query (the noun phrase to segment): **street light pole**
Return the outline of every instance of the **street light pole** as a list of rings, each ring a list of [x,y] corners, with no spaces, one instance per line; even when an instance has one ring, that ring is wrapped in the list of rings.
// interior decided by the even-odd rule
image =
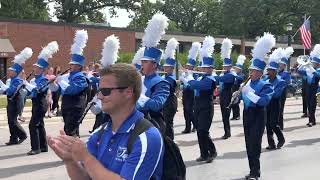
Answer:
[[[291,33],[293,25],[292,23],[288,23],[286,28],[288,36],[288,47],[290,47],[292,43],[292,37]],[[290,63],[290,56],[288,59],[287,71],[290,71],[290,66],[291,68]]]

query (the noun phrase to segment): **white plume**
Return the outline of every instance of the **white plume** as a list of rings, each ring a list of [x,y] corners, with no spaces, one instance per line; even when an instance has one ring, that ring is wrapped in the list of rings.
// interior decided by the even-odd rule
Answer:
[[[139,48],[139,49],[136,53],[132,61],[132,64],[136,64],[141,65],[141,59],[144,55],[144,53],[145,47],[143,47]]]
[[[179,42],[174,38],[172,38],[168,40],[164,54],[164,59],[170,58],[175,59],[175,51],[177,48],[179,44]]]
[[[225,38],[222,43],[221,48],[221,58],[223,59],[227,58],[230,59],[230,57],[232,49],[232,41],[230,39],[226,38]]]
[[[88,40],[88,35],[86,30],[77,30],[75,36],[73,45],[71,47],[71,54],[74,54],[83,55],[83,50],[85,47]]]
[[[259,59],[263,61],[264,61],[265,57],[266,56],[268,52],[270,52],[273,46],[275,46],[276,42],[276,41],[273,35],[269,33],[264,33],[264,36],[259,39],[258,40],[255,45],[252,51],[253,60],[254,59]]]
[[[213,37],[209,36],[206,36],[203,42],[202,49],[201,47],[200,53],[201,58],[202,56],[201,60],[204,57],[212,57],[212,54],[214,50],[215,41]]]
[[[120,47],[120,43],[118,37],[112,35],[108,37],[107,37],[104,42],[103,44],[102,57],[100,61],[103,67],[107,67],[109,65],[113,64],[117,61],[118,57],[118,52]]]
[[[282,54],[284,50],[283,48],[278,48],[274,50],[270,56],[268,61],[270,62],[268,63],[274,62],[279,63],[280,59],[282,58]]]
[[[48,61],[49,58],[52,58],[52,55],[58,51],[59,49],[59,47],[57,41],[53,41],[51,42],[47,45],[47,46],[43,48],[38,57],[38,59],[42,58],[43,59],[47,61]]]
[[[28,47],[24,48],[20,53],[21,54],[16,55],[14,58],[13,62],[18,64],[21,65],[25,63],[25,61],[31,57],[33,53],[32,49]]]
[[[201,47],[201,44],[198,42],[194,42],[193,41],[192,46],[189,51],[188,58],[190,58],[196,60],[198,53]]]
[[[320,44],[316,44],[310,54],[310,57],[313,57],[320,56]]]
[[[243,65],[246,59],[246,56],[242,55],[239,55],[237,59],[237,63],[235,64],[242,65]]]
[[[165,34],[165,30],[166,30],[169,24],[168,22],[169,20],[166,16],[161,13],[158,13],[154,15],[153,16],[151,20],[150,19],[147,26],[145,30],[145,33],[142,39],[142,45],[149,48],[150,47],[156,47],[158,44],[161,38],[161,36]]]
[[[287,59],[294,53],[294,49],[291,47],[286,47],[288,48],[284,49],[284,53],[283,51],[284,55],[284,57],[288,58]]]

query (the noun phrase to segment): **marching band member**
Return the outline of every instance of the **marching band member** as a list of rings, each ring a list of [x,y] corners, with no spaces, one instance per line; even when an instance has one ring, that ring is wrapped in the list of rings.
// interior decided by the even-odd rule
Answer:
[[[141,70],[141,58],[143,57],[145,49],[145,47],[140,47],[138,51],[136,53],[133,59],[132,60],[132,64],[135,66],[136,70],[140,72]]]
[[[164,70],[167,73],[164,75],[164,79],[168,82],[169,82],[170,88],[170,93],[164,105],[163,112],[164,120],[166,124],[166,130],[165,134],[170,138],[173,140],[174,138],[174,134],[173,123],[174,117],[177,111],[177,99],[176,92],[177,86],[176,79],[173,73],[176,64],[175,55],[176,47],[177,49],[179,44],[178,41],[174,38],[172,38],[168,40],[164,55],[165,62],[163,66]]]
[[[156,47],[160,41],[161,35],[165,34],[165,30],[168,26],[168,19],[164,14],[156,13],[149,22],[145,31],[144,36],[142,40],[142,44],[145,48],[144,55],[141,59],[141,63],[142,73],[145,76],[142,85],[143,86],[141,95],[137,103],[137,109],[145,114],[145,118],[155,121],[159,126],[161,131],[165,133],[165,125],[163,117],[163,108],[166,101],[170,93],[170,87],[169,83],[156,73],[157,69],[159,65],[162,52],[158,49]]]
[[[222,137],[223,139],[227,139],[232,136],[231,135],[230,123],[229,119],[230,115],[230,108],[226,108],[229,106],[231,100],[232,94],[232,88],[234,84],[236,75],[235,73],[230,71],[232,66],[232,61],[230,57],[232,49],[232,43],[230,39],[226,38],[225,38],[222,43],[221,48],[221,57],[223,60],[223,70],[226,70],[219,75],[221,76],[217,76],[217,79],[219,83],[219,94],[220,106],[222,115],[222,119],[224,127],[224,134]]]
[[[244,75],[242,71],[244,62],[246,58],[244,55],[239,55],[237,61],[236,65],[232,67],[235,71],[236,75],[234,84],[232,88],[232,92],[238,91],[242,82],[244,81]],[[229,120],[239,120],[240,118],[240,106],[239,108],[240,100],[239,102],[231,106],[231,107],[233,114],[232,118]]]
[[[27,155],[33,155],[38,154],[41,152],[48,152],[48,147],[46,139],[46,132],[43,118],[44,119],[46,112],[48,109],[48,102],[46,98],[48,90],[48,87],[44,87],[48,83],[48,79],[44,76],[44,72],[48,67],[48,59],[52,57],[52,54],[56,53],[59,47],[56,41],[52,41],[54,42],[49,43],[46,47],[42,49],[41,53],[39,54],[37,62],[33,66],[34,74],[34,78],[29,82],[25,82],[26,89],[31,93],[32,103],[32,114],[31,119],[29,123],[29,128],[31,144],[31,151],[28,152]]]
[[[194,117],[194,90],[192,89],[187,85],[183,84],[183,91],[182,100],[184,116],[185,120],[185,124],[186,124],[185,128],[182,132],[183,134],[190,133],[191,131],[191,122],[193,125],[192,133],[193,132],[196,130],[197,124]],[[201,44],[198,42],[193,42],[192,45],[191,49],[189,50],[188,61],[185,67],[188,70],[193,70],[196,64],[196,61],[198,53],[201,47]],[[197,77],[195,77],[195,73],[193,73],[194,77],[194,79],[197,79]]]
[[[65,133],[70,136],[79,136],[79,120],[84,111],[86,104],[86,92],[88,85],[86,78],[82,71],[85,61],[83,54],[83,49],[86,45],[88,37],[87,31],[83,30],[77,30],[75,36],[74,43],[71,48],[71,60],[69,64],[70,66],[70,72],[67,80],[62,76],[58,76],[56,80],[61,89],[62,95],[62,107],[61,107],[63,119],[65,123],[64,128]]]
[[[103,44],[102,55],[102,57],[100,61],[101,63],[101,68],[106,68],[116,62],[118,58],[118,54],[120,47],[120,42],[117,36],[111,35],[106,38]],[[95,95],[90,103],[94,103],[91,107],[90,109],[92,113],[96,115],[95,124],[94,122],[93,130],[89,132],[92,133],[92,132],[110,119],[110,116],[102,111],[102,106],[101,101],[98,97],[99,90],[98,93]],[[94,80],[94,81],[98,83],[99,85],[100,77]],[[90,106],[90,104],[87,105]],[[99,80],[98,82],[96,81]]]
[[[15,56],[13,62],[15,63],[9,68],[8,69],[8,76],[10,79],[10,84],[8,85],[4,84],[0,79],[0,87],[1,87],[0,91],[1,93],[5,93],[7,96],[8,101],[7,108],[7,115],[10,134],[10,138],[8,142],[4,144],[9,145],[19,144],[26,140],[27,139],[27,135],[25,131],[22,127],[18,122],[17,119],[18,115],[21,110],[22,106],[20,105],[23,100],[23,99],[19,97],[21,96],[20,91],[23,84],[23,80],[18,76],[21,72],[23,69],[22,64],[24,64],[26,60],[30,58],[31,57],[33,53],[31,48],[26,47],[26,48],[21,51],[20,54]]]
[[[281,98],[280,114],[279,119],[279,124],[282,131],[284,126],[283,119],[283,115],[284,109],[287,93],[287,87],[290,83],[291,79],[290,73],[286,71],[288,62],[288,60],[293,53],[294,51],[292,47],[287,47],[284,51],[283,56],[279,62],[279,69],[278,75],[284,80],[286,84],[285,88],[282,93]]]
[[[277,72],[279,67],[279,60],[281,59],[281,55],[284,50],[281,48],[275,49],[269,58],[269,63],[266,69],[267,69],[267,73],[268,77],[267,82],[271,84],[273,86],[274,92],[274,93],[267,107],[267,122],[266,126],[267,132],[268,146],[265,148],[268,150],[273,150],[277,148],[281,148],[284,144],[285,143],[285,139],[281,129],[279,125],[280,108],[281,104],[281,99],[280,99],[284,89],[285,89],[286,85],[285,81],[279,76],[277,76]],[[278,141],[277,147],[276,145],[273,137],[273,133],[275,133],[277,137]]]
[[[247,154],[249,162],[250,173],[244,178],[250,180],[257,180],[260,176],[260,162],[261,146],[262,138],[266,123],[266,107],[269,103],[274,92],[271,84],[267,82],[260,79],[262,77],[264,69],[266,65],[264,61],[265,55],[270,52],[272,48],[275,44],[275,38],[270,33],[265,33],[264,36],[257,41],[252,51],[253,55],[251,66],[249,67],[250,73],[250,79],[247,83],[242,89],[242,99],[244,103],[243,118],[243,122]]]
[[[316,109],[317,102],[316,99],[316,95],[320,78],[320,44],[316,44],[313,50],[310,54],[310,62],[305,63],[307,64],[301,65],[298,69],[298,73],[302,75],[306,75],[307,77],[307,89],[306,87],[307,93],[307,100],[309,117],[309,121],[307,124],[308,127],[312,127],[312,126],[316,125],[315,113]]]
[[[188,86],[195,91],[194,115],[197,122],[197,134],[200,151],[200,157],[195,160],[199,162],[203,161],[209,163],[211,163],[217,155],[217,152],[214,144],[210,136],[209,131],[212,123],[213,113],[213,92],[216,87],[216,81],[212,74],[213,69],[214,65],[214,60],[212,56],[214,49],[215,42],[213,37],[207,36],[203,42],[203,45],[200,51],[200,55],[202,60],[201,69],[205,73],[202,77],[195,81],[193,77],[190,73],[185,77],[181,76],[180,79],[184,84]]]

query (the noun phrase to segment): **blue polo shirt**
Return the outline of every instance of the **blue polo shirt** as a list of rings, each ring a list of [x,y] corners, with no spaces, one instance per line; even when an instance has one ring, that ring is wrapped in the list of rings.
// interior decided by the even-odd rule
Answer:
[[[99,127],[89,138],[87,144],[87,149],[104,167],[113,172],[120,175],[123,178],[127,180],[132,180],[136,179],[139,180],[150,179],[152,175],[157,180],[161,179],[163,164],[164,145],[160,133],[156,127],[152,127],[147,130],[138,137],[133,144],[130,155],[127,152],[127,142],[131,131],[136,123],[144,117],[143,113],[136,110],[134,110],[130,116],[125,120],[116,132],[112,132],[112,121],[110,121],[105,128],[100,140],[99,139]]]

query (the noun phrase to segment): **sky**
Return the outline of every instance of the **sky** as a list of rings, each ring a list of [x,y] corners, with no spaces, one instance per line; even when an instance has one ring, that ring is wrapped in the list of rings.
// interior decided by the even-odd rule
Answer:
[[[107,22],[109,22],[112,27],[124,27],[128,26],[132,19],[131,20],[128,16],[129,14],[126,10],[122,9],[116,9],[118,16],[116,17],[110,18],[110,14],[108,10],[108,8],[103,8],[105,9],[101,10],[105,15],[107,18]],[[49,14],[52,16],[53,16],[54,10],[54,3],[49,3],[48,6],[49,10]],[[59,20],[55,17],[53,17],[52,20],[56,22]],[[156,0],[149,0],[150,2],[155,3]]]

